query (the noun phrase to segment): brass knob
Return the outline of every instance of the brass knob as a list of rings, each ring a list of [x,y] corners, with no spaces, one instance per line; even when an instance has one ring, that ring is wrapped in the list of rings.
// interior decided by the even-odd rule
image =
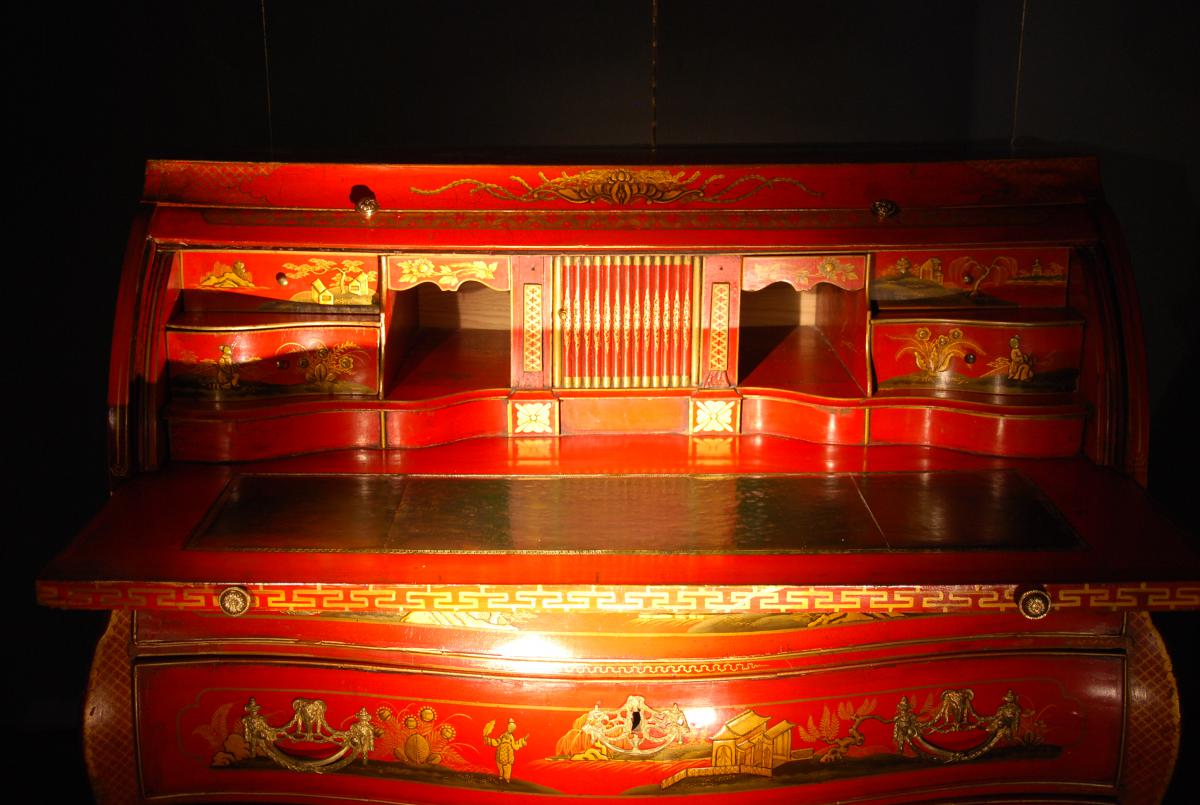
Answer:
[[[283,272],[276,273],[275,280],[279,286],[287,286],[289,282],[287,275]]]
[[[356,211],[362,216],[364,220],[369,220],[380,210],[380,206],[373,191],[368,187],[364,185],[356,185],[351,189],[350,196],[350,200],[355,206]]]
[[[219,593],[217,603],[222,612],[227,615],[234,617],[240,616],[250,609],[252,599],[250,594],[245,588],[238,586],[232,586],[226,588]]]
[[[898,213],[899,209],[898,205],[893,201],[886,199],[881,199],[875,201],[872,205],[872,210],[879,220],[884,220],[893,216]]]
[[[1043,588],[1031,588],[1019,593],[1017,600],[1018,609],[1023,616],[1031,620],[1038,620],[1047,616],[1051,608],[1051,600],[1049,595]]]

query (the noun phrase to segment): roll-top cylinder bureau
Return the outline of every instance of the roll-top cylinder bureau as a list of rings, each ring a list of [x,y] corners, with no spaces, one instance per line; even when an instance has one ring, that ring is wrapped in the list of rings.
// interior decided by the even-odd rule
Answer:
[[[344,165],[151,161],[120,282],[109,385],[110,502],[36,582],[43,605],[112,611],[94,659],[85,717],[85,757],[101,803],[214,802],[543,803],[576,796],[595,802],[1154,802],[1163,795],[1181,734],[1175,678],[1149,612],[1200,608],[1200,560],[1190,539],[1146,498],[1148,416],[1141,322],[1128,262],[1091,158],[903,164],[733,165]]]

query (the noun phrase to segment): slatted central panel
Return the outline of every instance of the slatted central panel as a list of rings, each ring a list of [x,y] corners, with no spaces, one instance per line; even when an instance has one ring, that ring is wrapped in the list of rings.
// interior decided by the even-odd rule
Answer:
[[[607,255],[603,256],[562,256],[554,258],[555,302],[555,386],[562,388],[601,389],[686,387],[694,385],[698,370],[698,294],[702,265],[701,257],[672,255]]]

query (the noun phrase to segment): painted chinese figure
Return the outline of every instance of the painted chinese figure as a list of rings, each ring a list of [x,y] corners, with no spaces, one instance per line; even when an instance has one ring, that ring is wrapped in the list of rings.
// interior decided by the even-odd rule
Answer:
[[[483,734],[483,739],[486,744],[496,748],[495,758],[500,777],[505,783],[511,780],[512,767],[515,760],[515,753],[526,745],[528,739],[528,735],[519,739],[515,738],[516,723],[510,717],[506,731],[498,737],[493,737],[492,732],[495,722],[490,720],[485,726]]]

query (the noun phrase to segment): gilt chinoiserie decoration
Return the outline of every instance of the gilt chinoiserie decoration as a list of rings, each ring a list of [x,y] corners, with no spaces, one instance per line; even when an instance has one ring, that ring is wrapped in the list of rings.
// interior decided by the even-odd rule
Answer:
[[[551,756],[517,771],[517,784],[546,793],[571,765],[598,767],[613,763],[644,763],[643,775],[624,770],[618,777],[645,778],[677,769],[657,783],[664,790],[681,783],[687,789],[702,781],[708,787],[753,789],[760,778],[771,778],[771,785],[799,785],[823,771],[835,777],[856,777],[865,758],[886,754],[885,764],[903,768],[923,759],[946,764],[970,762],[994,753],[1051,759],[1062,749],[1046,742],[1051,729],[1045,718],[1052,705],[1039,708],[1010,689],[1001,695],[993,713],[978,712],[973,688],[926,693],[923,704],[901,694],[890,716],[877,713],[878,697],[821,705],[819,716],[810,712],[805,724],[771,718],[748,708],[722,721],[712,707],[655,706],[640,695],[629,695],[618,707],[602,708],[600,703],[574,719],[554,744]],[[272,726],[255,697],[249,698],[237,718],[231,702],[217,706],[207,724],[196,725],[188,739],[216,748],[210,759],[211,768],[232,769],[274,764],[287,771],[322,774],[341,772],[357,761],[356,774],[435,779],[465,787],[496,788],[496,782],[512,784],[520,750],[541,745],[527,733],[519,737],[517,720],[510,716],[505,727],[492,719],[482,726],[482,746],[494,749],[494,776],[486,772],[487,755],[464,732],[474,722],[476,707],[442,715],[434,704],[385,700],[372,711],[360,706],[343,730],[330,726],[324,699],[292,699],[288,722]],[[309,754],[298,754],[296,746],[320,747]],[[532,783],[540,771],[548,783]]]
[[[1170,777],[1181,734],[1174,676],[1147,612],[1200,608],[1200,559],[1185,535],[1146,500],[1145,363],[1136,300],[1093,159],[860,165],[262,165],[152,161],[120,288],[109,399],[112,500],[37,582],[43,605],[113,612],[95,658],[85,719],[85,756],[98,801],[494,802],[711,800],[741,802],[1156,801]]]
[[[497,290],[507,290],[509,279],[509,263],[507,258],[491,256],[481,259],[468,255],[406,255],[390,258],[389,263],[389,288],[394,291],[408,290],[421,283],[432,283],[446,291],[457,291],[463,282],[474,281]]]
[[[436,195],[464,187],[469,194],[484,193],[504,201],[525,202],[560,200],[575,204],[593,204],[597,202],[618,206],[639,202],[664,205],[682,202],[703,202],[709,204],[730,204],[746,200],[761,190],[780,186],[814,196],[821,195],[796,178],[788,176],[768,177],[751,173],[732,178],[718,172],[704,175],[699,171],[670,171],[658,169],[584,169],[573,175],[564,170],[557,176],[548,177],[542,170],[536,174],[537,185],[517,174],[507,178],[516,189],[509,189],[498,183],[472,178],[458,179],[440,187],[428,189],[411,188],[413,192],[423,195]]]

